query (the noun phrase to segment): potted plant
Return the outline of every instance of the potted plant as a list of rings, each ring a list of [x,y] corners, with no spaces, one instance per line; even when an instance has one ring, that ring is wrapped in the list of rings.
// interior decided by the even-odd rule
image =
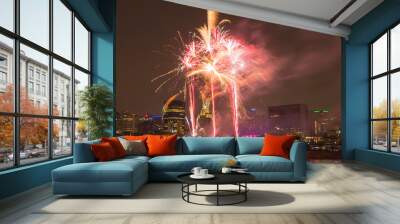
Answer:
[[[82,113],[81,117],[83,121],[87,128],[89,140],[97,139],[103,137],[110,136],[109,130],[112,124],[113,104],[113,97],[112,93],[109,88],[104,85],[100,84],[96,84],[85,88],[80,94],[80,100],[79,105],[82,109]]]

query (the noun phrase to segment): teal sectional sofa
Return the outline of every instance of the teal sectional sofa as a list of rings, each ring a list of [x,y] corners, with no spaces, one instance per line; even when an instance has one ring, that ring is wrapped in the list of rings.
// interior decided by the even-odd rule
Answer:
[[[290,153],[290,159],[272,156],[259,156],[262,147],[264,138],[230,137],[183,137],[178,140],[176,145],[177,155],[152,157],[140,156],[129,156],[121,159],[105,162],[96,162],[89,145],[99,142],[95,141],[75,144],[74,163],[66,166],[60,167],[52,171],[53,194],[82,195],[132,195],[143,185],[148,182],[176,181],[176,177],[181,174],[190,172],[193,167],[199,166],[208,169],[212,172],[217,172],[230,160],[236,160],[241,167],[246,169],[256,177],[256,181],[263,182],[304,182],[306,178],[306,158],[307,146],[304,142],[296,141],[292,145]]]

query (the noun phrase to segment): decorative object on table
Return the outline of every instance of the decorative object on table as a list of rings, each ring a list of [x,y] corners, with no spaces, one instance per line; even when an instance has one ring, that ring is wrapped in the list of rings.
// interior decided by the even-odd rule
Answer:
[[[248,170],[244,168],[234,168],[228,167],[224,167],[221,169],[221,173],[226,174],[234,172],[239,173],[248,173]]]
[[[111,118],[113,113],[113,97],[112,93],[109,88],[104,85],[100,84],[96,84],[85,88],[80,94],[79,102],[82,109],[81,117],[84,121],[87,126],[88,130],[88,136],[90,140],[97,139],[106,136],[110,136],[110,132],[108,131],[112,126],[112,122]]]
[[[195,167],[191,170],[192,174],[191,173],[190,178],[197,179],[209,179],[214,178],[214,175],[208,173],[208,169],[204,169],[201,167]]]
[[[231,173],[232,169],[233,168],[227,167],[222,167],[221,172],[225,174],[230,173]]]
[[[194,169],[193,167],[191,171],[192,173],[192,174],[196,175],[200,175],[200,170],[201,172],[202,167],[194,167]]]
[[[237,174],[233,173],[228,175],[222,174],[215,174],[215,177],[211,179],[195,179],[190,176],[193,174],[184,174],[177,177],[177,180],[182,183],[182,199],[189,203],[201,205],[214,205],[219,206],[228,205],[232,205],[244,202],[247,200],[247,194],[249,190],[246,184],[255,180],[254,176],[250,174]],[[214,204],[205,204],[193,201],[193,198],[190,196],[215,197],[217,202]],[[213,190],[198,190],[198,185],[204,185],[215,185],[217,189]],[[224,190],[220,188],[220,185],[234,185],[238,187],[237,190]],[[224,202],[223,198],[230,198],[236,201]],[[190,189],[190,186],[194,186],[195,190],[194,191]],[[212,194],[207,193],[211,192]]]

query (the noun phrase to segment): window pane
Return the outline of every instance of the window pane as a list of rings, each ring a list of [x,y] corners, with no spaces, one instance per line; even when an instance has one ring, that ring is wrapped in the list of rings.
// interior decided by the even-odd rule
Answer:
[[[49,159],[48,146],[48,119],[39,118],[21,117],[20,120],[20,163],[25,164],[37,162],[43,160]]]
[[[0,170],[5,168],[12,167],[14,162],[13,145],[13,118],[9,116],[0,116],[0,166]]]
[[[14,15],[14,0],[1,0],[0,3],[0,26],[9,30],[12,31],[15,29],[13,27],[14,25],[13,19]]]
[[[57,116],[68,117],[72,117],[72,83],[71,66],[65,64],[59,61],[54,59],[53,62],[53,93],[52,91],[53,97],[53,114]]]
[[[13,40],[2,35],[0,35],[0,112],[14,112],[14,89],[13,56]]]
[[[49,95],[48,92],[48,64],[49,58],[48,56],[37,51],[22,44],[21,43],[20,66],[20,80],[21,84],[20,93],[20,109],[22,113],[29,114],[39,114],[43,115],[48,114]]]
[[[75,122],[75,143],[80,142],[84,142],[88,140],[88,131],[86,123],[84,120],[79,120]]]
[[[392,140],[391,147],[391,151],[393,152],[400,153],[400,121],[398,120],[393,120],[395,121],[391,121],[391,142]]]
[[[374,43],[373,42],[372,49],[373,47],[372,55],[373,53],[372,60],[373,76],[380,74],[387,71],[387,34],[385,34]]]
[[[20,31],[22,36],[48,49],[49,41],[49,0],[20,0]]]
[[[394,69],[400,67],[400,24],[391,30],[391,69]]]
[[[376,79],[374,79],[372,85],[372,94],[373,100],[372,98],[373,104],[373,113],[372,117],[375,118],[386,118],[387,116],[387,77],[386,76]]]
[[[75,19],[75,63],[86,69],[89,69],[89,33],[86,29],[80,22],[76,17]]]
[[[70,120],[53,120],[53,131],[52,135],[53,141],[53,156],[55,157],[59,157],[69,155],[73,154],[72,153],[72,121]]]
[[[373,121],[372,124],[372,133],[373,149],[385,151],[387,151],[387,121]]]
[[[89,75],[80,71],[80,70],[75,69],[75,117],[79,117],[81,113],[80,100],[80,95],[83,90],[89,85]]]
[[[53,13],[54,17],[53,24],[53,51],[58,54],[70,60],[71,60],[71,51],[72,46],[71,42],[72,36],[72,23],[71,25],[72,12],[59,0],[53,0]]]
[[[391,116],[394,117],[400,118],[400,76],[400,72],[396,73],[391,75]]]

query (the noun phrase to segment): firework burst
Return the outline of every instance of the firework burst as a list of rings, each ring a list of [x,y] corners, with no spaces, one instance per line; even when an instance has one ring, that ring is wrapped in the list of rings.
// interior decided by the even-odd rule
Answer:
[[[152,80],[165,79],[156,90],[157,91],[172,79],[177,78],[183,79],[185,83],[183,89],[188,107],[188,121],[192,136],[196,136],[200,127],[198,120],[199,115],[195,112],[200,108],[197,98],[201,98],[201,102],[210,102],[212,117],[212,136],[218,135],[218,123],[216,114],[217,110],[216,99],[222,96],[229,100],[231,117],[235,136],[239,136],[239,124],[241,101],[241,87],[246,81],[246,76],[253,71],[248,69],[245,62],[254,61],[251,57],[249,46],[232,36],[224,27],[229,21],[223,20],[215,26],[209,24],[199,27],[196,31],[186,43],[179,35],[183,47],[178,57],[178,66],[170,71],[159,76]]]

